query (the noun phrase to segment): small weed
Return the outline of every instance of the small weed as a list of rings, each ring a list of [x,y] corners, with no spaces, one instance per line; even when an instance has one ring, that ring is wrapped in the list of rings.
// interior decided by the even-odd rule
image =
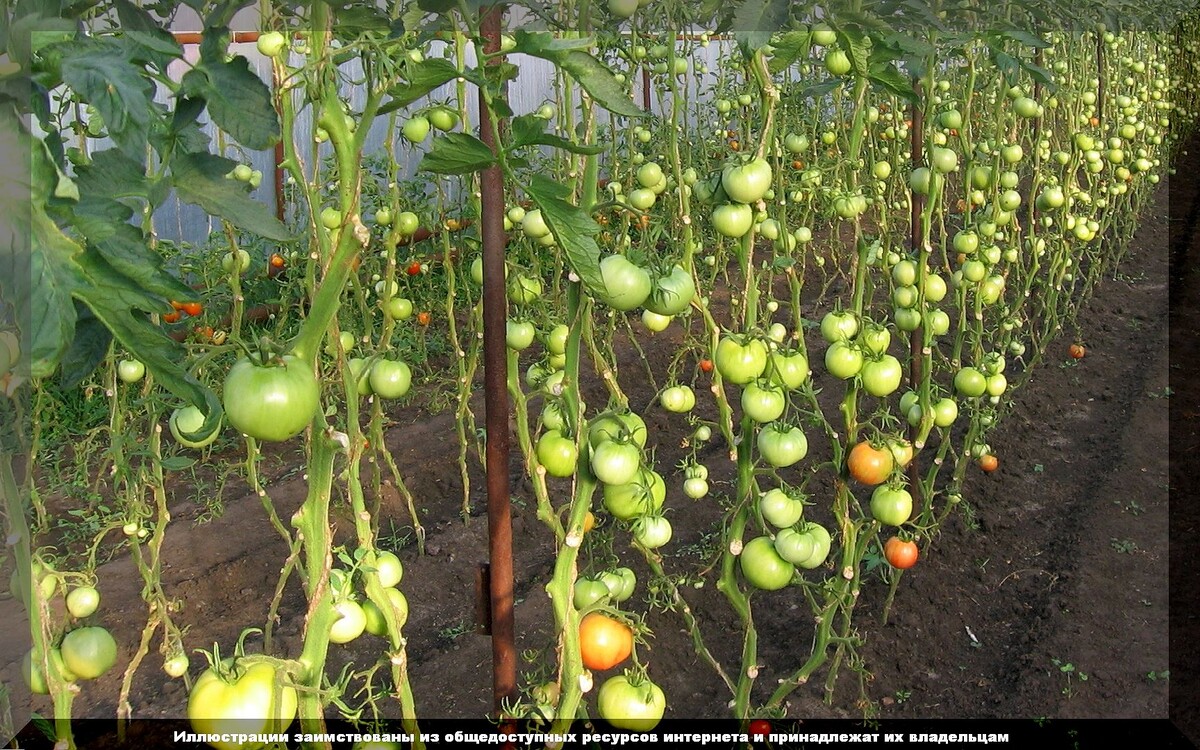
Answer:
[[[1033,473],[1044,473],[1044,465],[1040,463],[1033,465]]]
[[[1136,500],[1130,500],[1124,503],[1120,500],[1115,500],[1114,504],[1121,507],[1121,510],[1134,516],[1140,515],[1146,509]]]
[[[1052,658],[1050,662],[1064,675],[1066,683],[1062,690],[1062,694],[1070,699],[1075,694],[1077,687],[1076,683],[1086,682],[1089,679],[1087,674],[1079,670],[1071,662],[1064,662],[1057,658]]]
[[[1160,680],[1167,681],[1170,674],[1169,670],[1153,671],[1153,670],[1147,673],[1146,678],[1147,681],[1152,683]]]
[[[403,525],[397,526],[394,520],[388,519],[389,528],[386,534],[381,529],[378,538],[378,547],[387,551],[397,552],[413,544],[417,540],[412,526]]]
[[[438,639],[452,643],[460,637],[468,633],[472,632],[473,628],[465,619],[444,628],[438,632]]]
[[[1165,386],[1161,392],[1152,392],[1147,394],[1149,398],[1156,399],[1162,399],[1169,398],[1174,395],[1174,391],[1169,386]]]
[[[1140,549],[1136,543],[1131,540],[1119,540],[1116,538],[1111,538],[1110,544],[1115,551],[1121,554],[1133,554]]]
[[[904,704],[911,696],[911,690],[905,690],[901,689],[895,691],[894,698],[897,704]]]

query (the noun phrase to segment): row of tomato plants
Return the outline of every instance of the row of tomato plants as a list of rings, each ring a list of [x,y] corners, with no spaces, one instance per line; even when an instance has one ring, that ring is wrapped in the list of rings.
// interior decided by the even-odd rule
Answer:
[[[707,91],[686,84],[692,46],[713,43],[705,34],[676,40],[683,8],[635,9],[623,37],[587,27],[588,9],[564,6],[565,37],[517,32],[500,48],[556,62],[560,103],[512,119],[496,155],[462,128],[476,86],[497,119],[510,116],[500,79],[467,62],[483,58],[476,19],[451,12],[446,58],[425,58],[416,33],[397,39],[341,30],[337,16],[314,4],[289,50],[287,17],[267,18],[258,49],[273,61],[273,97],[299,236],[258,260],[246,253],[245,215],[228,215],[210,258],[207,301],[184,289],[161,318],[169,330],[190,330],[188,372],[223,393],[223,419],[248,439],[240,471],[291,551],[270,609],[276,613],[293,573],[309,601],[302,649],[286,658],[273,645],[269,618],[264,653],[219,658],[192,684],[188,712],[199,730],[220,729],[239,705],[263,719],[255,727],[299,721],[317,732],[330,705],[343,705],[350,685],[324,675],[329,648],[368,631],[387,639],[380,661],[351,676],[368,687],[361,716],[381,717],[391,693],[408,728],[418,719],[407,675],[400,559],[378,546],[378,510],[368,500],[389,480],[405,495],[419,541],[423,528],[399,468],[383,446],[389,403],[407,394],[431,323],[449,342],[465,517],[469,508],[471,463],[483,456],[471,400],[481,359],[480,285],[477,170],[498,164],[508,180],[508,385],[538,512],[559,549],[547,592],[555,610],[556,660],[510,712],[543,714],[561,728],[580,713],[596,673],[622,665],[647,633],[627,603],[638,586],[633,571],[588,562],[613,536],[590,531],[600,507],[629,531],[661,602],[676,611],[697,650],[728,689],[737,718],[783,714],[789,694],[823,670],[830,699],[840,664],[860,664],[854,615],[867,554],[878,548],[889,561],[891,594],[956,506],[969,468],[994,469],[998,460],[985,443],[1019,385],[1121,256],[1142,205],[1168,162],[1168,147],[1191,123],[1170,121],[1196,93],[1191,35],[1173,40],[1184,64],[1168,69],[1161,35],[1102,32],[1083,34],[905,34],[866,25],[854,15],[765,37],[741,36]],[[34,625],[25,673],[32,689],[53,695],[58,734],[68,741],[76,684],[114,666],[118,645],[96,621],[95,550],[120,526],[146,585],[148,620],[122,682],[118,713],[131,716],[133,676],[157,637],[168,675],[189,673],[174,601],[160,579],[169,507],[164,474],[185,465],[164,453],[160,434],[171,373],[124,338],[129,356],[110,347],[98,375],[111,398],[104,463],[123,517],[95,538],[85,562],[55,559],[32,543],[48,529],[45,506],[33,485],[31,529],[10,515],[10,531],[32,563],[13,577]],[[725,516],[716,584],[741,624],[741,660],[727,665],[711,650],[671,565],[667,482],[651,450],[678,436],[650,435],[626,395],[616,358],[635,351],[667,411],[684,414],[693,457],[681,468],[685,496],[717,504]],[[752,604],[796,590],[816,623],[810,652],[781,676],[765,701],[752,692],[760,667]],[[279,518],[259,473],[261,443],[291,440],[305,433],[309,497],[288,523]],[[599,714],[618,727],[652,727],[666,701],[638,658],[627,672],[606,678],[596,698]],[[211,400],[173,409],[166,426],[183,448],[204,451],[222,432]],[[72,158],[83,196],[115,154],[89,154],[86,138],[102,133],[98,109]],[[357,544],[336,565],[328,514],[336,496],[353,509]],[[642,349],[668,325],[685,329],[662,384]],[[423,171],[463,178],[404,184],[396,153],[429,140]],[[247,318],[263,266],[279,299],[265,327]],[[643,68],[657,91],[661,119],[651,124],[628,99]],[[364,168],[363,148],[376,122],[386,128],[384,159],[376,173]],[[602,409],[585,406],[581,391],[589,365],[609,395]],[[361,110],[346,105],[349,59],[363,72]],[[722,440],[732,463],[705,467],[695,448]],[[225,180],[252,190],[257,175],[230,161]],[[436,85],[457,81],[450,102],[421,101]],[[122,439],[140,424],[153,436],[143,448]],[[40,426],[36,400],[28,461],[37,458]],[[311,107],[313,133],[296,132],[297,114]],[[904,70],[896,66],[902,41],[913,42]],[[442,230],[416,243],[419,224]],[[222,130],[246,134],[247,124],[226,121]],[[67,617],[51,606],[64,591]],[[733,490],[710,494],[711,480]]]

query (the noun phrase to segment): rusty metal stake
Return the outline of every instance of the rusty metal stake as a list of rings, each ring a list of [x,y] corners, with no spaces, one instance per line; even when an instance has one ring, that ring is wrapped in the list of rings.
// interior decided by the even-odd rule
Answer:
[[[510,410],[507,389],[505,254],[505,236],[503,224],[505,201],[503,174],[499,165],[495,163],[481,173],[481,233],[483,245],[483,268],[484,372],[486,419],[486,476],[490,565],[485,579],[490,597],[490,628],[492,637],[494,706],[498,714],[504,700],[516,697],[516,657],[514,636],[512,534],[509,484]],[[501,26],[505,5],[490,5],[480,9],[481,32],[485,53],[494,54],[500,50]],[[482,88],[479,97],[481,139],[496,154],[500,148],[494,136],[492,118]],[[487,66],[499,65],[499,57],[490,59]],[[502,119],[497,126],[502,129],[504,124]]]

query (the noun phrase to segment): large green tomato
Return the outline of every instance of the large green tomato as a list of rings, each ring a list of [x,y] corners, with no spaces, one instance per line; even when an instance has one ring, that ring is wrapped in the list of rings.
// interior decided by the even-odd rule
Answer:
[[[272,662],[239,660],[235,665],[232,659],[226,659],[221,668],[229,674],[228,680],[224,679],[211,667],[203,672],[192,687],[187,706],[187,715],[193,731],[203,734],[259,734],[283,732],[296,717],[298,702],[295,688],[284,685],[276,689],[277,668]],[[209,743],[219,750],[253,750],[264,746],[260,743],[249,745],[231,741]]]
[[[590,466],[594,475],[603,483],[621,485],[633,481],[641,464],[641,451],[634,442],[623,443],[609,440],[602,442],[591,451],[590,458]]]
[[[379,359],[371,367],[368,377],[368,381],[372,391],[384,399],[393,399],[402,397],[410,390],[412,377],[410,367],[405,363],[399,360]]]
[[[578,450],[574,441],[555,430],[548,430],[539,439],[536,446],[536,453],[538,461],[546,470],[549,475],[557,477],[568,477],[574,474],[578,459]]]
[[[89,626],[70,631],[62,640],[60,650],[65,668],[81,679],[94,679],[106,673],[116,663],[117,645],[115,640],[106,628],[96,626]]]
[[[226,377],[223,392],[224,409],[231,425],[248,436],[265,441],[284,441],[296,436],[311,422],[319,404],[319,386],[311,368],[303,361],[293,355],[284,355],[282,365],[260,367],[244,357],[235,363]]]
[[[203,425],[206,416],[194,405],[189,405],[174,410],[169,420],[169,431],[176,441],[188,448],[197,449],[205,447],[213,443],[221,432],[221,426],[220,421],[207,436],[203,436],[197,440],[193,440],[188,437],[195,434]]]
[[[783,490],[779,488],[772,488],[761,495],[758,506],[763,518],[772,525],[781,529],[791,527],[799,521],[803,513],[804,506],[802,501],[789,495]]]
[[[745,545],[739,557],[741,571],[749,583],[756,588],[771,591],[782,589],[790,583],[794,574],[794,567],[778,554],[770,537],[761,536],[751,540]]]
[[[762,375],[766,369],[768,360],[768,349],[762,340],[750,338],[741,340],[731,336],[725,336],[719,341],[715,356],[715,364],[720,374],[726,381],[740,385],[748,384]]]
[[[666,495],[665,481],[659,474],[648,467],[643,466],[637,472],[633,480],[627,483],[618,485],[605,484],[603,490],[603,505],[616,519],[629,521],[637,517],[658,512],[663,506]]]
[[[384,636],[387,632],[386,616],[371,600],[365,599],[361,605],[366,619],[365,628],[366,632],[379,636]],[[402,592],[395,588],[389,587],[385,589],[385,594],[398,622],[398,626],[402,627],[406,624],[409,612],[408,603]]]
[[[725,203],[716,207],[711,214],[712,223],[716,231],[723,236],[731,238],[739,238],[745,235],[753,225],[754,211],[748,204],[738,203]]]
[[[601,687],[597,695],[597,707],[599,715],[613,727],[641,732],[652,730],[661,720],[665,711],[666,701],[663,691],[656,685],[648,680],[634,685],[625,674],[610,677]]]
[[[886,525],[899,526],[908,521],[912,514],[913,506],[913,500],[911,494],[903,488],[881,485],[873,492],[870,504],[871,514],[877,520]]]
[[[803,353],[797,350],[789,350],[777,349],[769,353],[769,377],[772,382],[789,390],[797,390],[809,376],[809,362]]]
[[[691,275],[681,265],[675,265],[668,274],[655,279],[650,296],[645,302],[646,309],[659,315],[672,316],[684,312],[689,306],[696,293],[695,283]]]
[[[624,255],[610,255],[600,262],[600,271],[605,287],[603,301],[618,311],[630,311],[642,305],[651,294],[653,284],[648,272],[630,261]]]
[[[756,443],[760,454],[767,463],[778,468],[790,466],[803,459],[807,454],[808,446],[807,439],[800,427],[783,425],[779,423],[772,423],[767,425],[759,432]]]
[[[868,361],[862,366],[861,377],[863,388],[873,396],[883,398],[891,394],[899,387],[903,374],[903,367],[897,358],[887,353],[878,359]]]
[[[734,166],[728,166],[722,171],[721,184],[729,198],[734,202],[746,204],[754,203],[763,198],[772,185],[773,171],[770,165],[765,159],[757,158],[743,164]]]
[[[596,419],[590,425],[588,433],[588,440],[590,447],[594,449],[604,442],[620,438],[624,436],[629,438],[640,448],[645,448],[648,436],[647,428],[643,419],[634,412],[626,412],[622,414],[611,413]]]

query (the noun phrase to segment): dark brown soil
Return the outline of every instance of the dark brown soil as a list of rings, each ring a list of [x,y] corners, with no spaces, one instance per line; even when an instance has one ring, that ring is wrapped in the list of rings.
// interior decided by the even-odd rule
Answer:
[[[1000,428],[988,437],[1002,464],[991,476],[974,470],[964,491],[971,513],[957,513],[902,582],[887,625],[879,621],[887,586],[877,572],[867,574],[856,616],[863,645],[861,673],[844,666],[831,704],[823,701],[824,674],[792,693],[787,711],[794,718],[862,718],[865,710],[883,718],[1166,718],[1169,713],[1193,739],[1200,738],[1200,704],[1169,697],[1195,693],[1196,640],[1176,639],[1169,653],[1168,627],[1194,630],[1197,598],[1194,555],[1180,555],[1173,570],[1168,557],[1169,494],[1190,488],[1198,433],[1200,382],[1189,376],[1200,328],[1200,263],[1194,256],[1198,158],[1185,156],[1169,193],[1164,184],[1149,209],[1117,280],[1105,280],[1080,320],[1087,357],[1075,362],[1065,352],[1074,335],[1056,341]],[[398,551],[406,565],[402,588],[412,608],[405,631],[418,713],[427,717],[481,717],[491,710],[490,640],[473,632],[475,574],[487,551],[482,474],[473,466],[473,514],[467,525],[458,518],[462,495],[452,414],[399,409],[387,442],[414,494],[429,537],[424,558],[409,544]],[[241,629],[262,624],[286,550],[253,494],[227,501],[224,516],[198,525],[199,507],[182,503],[174,508],[163,587],[182,601],[189,649],[219,643],[228,652]],[[536,518],[532,491],[514,456],[513,475],[518,651],[548,651],[551,616],[544,591],[554,556],[549,534]],[[726,716],[730,694],[694,652],[676,613],[649,611],[651,673],[669,695],[669,717]],[[98,570],[105,611],[103,620],[123,646],[117,670],[85,687],[77,702],[77,716],[113,717],[121,674],[146,619],[140,581],[127,557],[120,556]],[[806,657],[812,633],[807,606],[797,591],[753,595],[760,648],[758,700]],[[685,499],[673,466],[686,452],[660,443],[655,463],[667,479],[675,535],[665,554],[668,571],[694,576],[706,565],[704,536],[720,530],[716,503]],[[683,589],[711,650],[729,672],[736,672],[741,645],[732,612],[708,575],[704,587]],[[131,703],[135,717],[180,717],[187,699],[184,683],[164,677],[153,650],[132,684]],[[269,495],[286,520],[305,494],[305,481],[283,454],[272,463]],[[682,421],[656,407],[643,409],[653,396],[640,373],[627,367],[622,378],[655,434],[686,435]],[[292,580],[275,630],[280,653],[296,653],[303,619],[302,593]],[[381,641],[368,636],[331,652],[331,669],[375,662]],[[729,463],[715,443],[700,456],[712,467],[714,494],[728,490]],[[1194,550],[1199,527],[1194,504],[1177,515],[1175,543]],[[617,553],[638,572],[642,594],[649,570],[626,546],[628,535],[618,532]],[[384,497],[383,529],[409,523],[402,503]],[[5,651],[3,681],[13,684],[23,646],[13,641]],[[647,349],[660,381],[671,338]],[[21,632],[19,607],[0,612],[2,632]],[[1175,418],[1174,463],[1168,462],[1168,409]],[[1169,600],[1168,574],[1192,572]],[[872,705],[857,704],[859,675]],[[49,703],[38,698],[32,709],[49,715]],[[19,727],[29,715],[19,708],[13,718]]]

